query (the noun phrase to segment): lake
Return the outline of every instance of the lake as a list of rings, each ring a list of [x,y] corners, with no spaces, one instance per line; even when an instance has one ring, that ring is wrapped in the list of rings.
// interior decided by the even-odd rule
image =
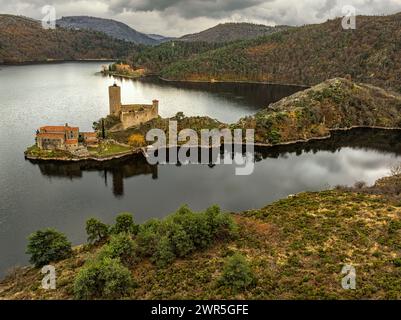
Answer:
[[[11,266],[27,264],[28,257],[24,254],[28,235],[41,228],[53,227],[65,233],[74,244],[83,243],[86,239],[84,227],[87,218],[96,217],[108,223],[112,222],[118,213],[126,211],[134,213],[136,221],[141,222],[154,217],[164,217],[185,203],[195,210],[202,210],[213,204],[219,204],[224,210],[235,211],[261,207],[273,201],[298,192],[320,190],[338,185],[351,185],[361,180],[371,184],[377,179],[389,174],[391,166],[401,161],[401,133],[397,131],[369,130],[357,130],[335,134],[332,139],[291,146],[257,150],[254,174],[247,176],[235,176],[233,165],[190,165],[186,166],[168,165],[151,166],[141,157],[111,162],[95,168],[91,163],[73,164],[47,163],[36,164],[25,160],[23,154],[26,147],[33,144],[35,130],[42,125],[68,123],[79,127],[83,130],[90,130],[92,122],[108,114],[108,93],[106,88],[116,80],[96,73],[102,67],[99,62],[0,67],[0,133],[2,140],[0,147],[0,278]],[[164,117],[175,115],[179,110],[188,115],[206,115],[224,122],[233,122],[244,116],[252,114],[268,104],[301,89],[296,87],[247,84],[168,83],[153,79],[143,81],[117,80],[122,89],[122,99],[124,103],[148,103],[153,99],[160,99],[160,115]]]

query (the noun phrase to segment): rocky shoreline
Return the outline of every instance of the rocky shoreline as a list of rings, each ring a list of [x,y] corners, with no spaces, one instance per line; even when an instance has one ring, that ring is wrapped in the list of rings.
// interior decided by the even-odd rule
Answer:
[[[147,159],[146,151],[146,147],[139,148],[135,148],[129,152],[125,152],[112,155],[105,157],[96,157],[92,156],[82,157],[43,157],[30,155],[25,152],[25,159],[33,161],[40,161],[49,162],[53,161],[58,162],[84,162],[89,161],[98,162],[102,163],[114,160],[121,159],[129,158],[130,156],[142,154]],[[339,132],[350,131],[354,129],[369,129],[376,130],[374,129],[385,130],[401,130],[401,127],[392,127],[390,128],[378,126],[351,126],[353,127],[345,128],[331,129],[330,134],[322,137],[314,137],[306,139],[283,142],[275,144],[259,143],[254,143],[253,146],[258,147],[265,148],[269,148],[281,146],[289,146],[299,144],[307,143],[313,141],[326,140],[331,138],[331,132]],[[223,144],[219,145],[194,145],[193,148],[206,148],[210,149],[215,148],[220,148],[224,146]],[[181,145],[171,145],[166,148],[179,148]],[[246,143],[242,143],[242,148],[251,145]]]
[[[144,152],[142,148],[137,148],[127,152],[120,153],[113,155],[112,155],[105,157],[96,157],[92,156],[80,157],[43,157],[30,155],[26,153],[25,155],[25,159],[35,161],[46,161],[69,162],[80,162],[89,161],[104,162],[118,159],[122,159],[133,155],[139,154]]]

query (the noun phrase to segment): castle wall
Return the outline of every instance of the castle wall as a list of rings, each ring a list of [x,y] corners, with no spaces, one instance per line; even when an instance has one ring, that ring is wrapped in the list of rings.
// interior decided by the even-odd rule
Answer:
[[[64,141],[61,139],[51,139],[37,138],[37,145],[40,149],[51,150],[64,150],[65,148]]]
[[[159,100],[153,100],[151,105],[136,104],[128,105],[121,105],[121,88],[115,84],[109,87],[109,99],[110,115],[119,117],[121,122],[124,129],[146,122],[158,117],[158,112]]]
[[[124,111],[124,106],[122,106],[121,121],[124,129],[144,123],[158,117],[158,103],[153,102],[153,105],[141,105],[141,108],[138,110]],[[131,106],[127,106],[128,110],[134,108]]]

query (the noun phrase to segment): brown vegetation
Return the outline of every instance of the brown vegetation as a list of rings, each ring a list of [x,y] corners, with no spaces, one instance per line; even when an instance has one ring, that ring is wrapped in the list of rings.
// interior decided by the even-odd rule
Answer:
[[[133,49],[133,45],[120,40],[116,40],[102,33],[85,30],[76,30],[59,28],[53,29],[43,29],[40,22],[35,20],[19,16],[7,15],[0,15],[0,63],[11,63],[40,62],[56,60],[114,59],[126,57]]]

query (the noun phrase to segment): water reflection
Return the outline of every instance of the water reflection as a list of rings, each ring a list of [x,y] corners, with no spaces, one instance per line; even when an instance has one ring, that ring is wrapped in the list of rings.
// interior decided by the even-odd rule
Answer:
[[[269,104],[278,101],[283,98],[295,93],[306,88],[306,87],[287,85],[266,84],[254,83],[244,83],[238,82],[234,83],[226,82],[218,82],[214,83],[206,82],[192,82],[170,81],[165,81],[155,77],[146,77],[141,80],[141,82],[159,87],[180,89],[184,89],[188,91],[199,92],[205,92],[213,94],[220,97],[224,97],[234,102],[240,101],[245,104],[251,106],[256,110],[265,107]]]
[[[158,179],[158,167],[154,165],[150,165],[142,155],[135,155],[127,159],[115,160],[103,163],[97,163],[92,161],[76,163],[70,163],[66,162],[62,163],[49,161],[47,162],[43,162],[31,161],[32,163],[37,164],[42,175],[46,176],[49,178],[66,178],[71,180],[78,179],[82,179],[84,171],[97,171],[104,182],[106,188],[109,184],[109,180],[111,176],[112,189],[113,193],[116,197],[120,197],[124,195],[124,179],[141,175],[151,175],[152,179]]]
[[[401,155],[401,131],[393,130],[354,129],[346,132],[333,132],[331,139],[315,140],[310,142],[284,146],[278,146],[267,148],[259,147],[255,148],[255,162],[262,162],[268,159],[277,159],[281,158],[286,159],[291,155],[298,157],[304,154],[316,154],[324,151],[333,154],[338,153],[345,148],[350,148],[354,150],[361,150],[367,152],[377,152],[385,154]],[[46,176],[50,179],[57,178],[64,178],[72,180],[82,178],[85,171],[89,172],[92,171],[98,172],[105,186],[108,187],[111,179],[112,191],[115,197],[119,198],[124,196],[124,180],[142,175],[149,175],[154,180],[158,179],[159,166],[171,166],[171,164],[163,165],[150,165],[142,155],[136,155],[127,159],[115,160],[103,163],[90,162],[70,163],[46,162],[32,162],[37,164],[42,175]],[[363,167],[369,170],[369,158],[365,154],[365,158],[353,160],[353,164],[356,168]],[[219,156],[222,158],[227,155],[222,147]],[[217,165],[209,163],[208,167],[212,169]],[[374,160],[372,166],[376,166],[376,160]],[[233,153],[227,156],[234,158]],[[181,167],[181,164],[176,164],[175,167]],[[243,149],[243,155],[245,155],[245,146]],[[211,149],[209,154],[212,155]]]

